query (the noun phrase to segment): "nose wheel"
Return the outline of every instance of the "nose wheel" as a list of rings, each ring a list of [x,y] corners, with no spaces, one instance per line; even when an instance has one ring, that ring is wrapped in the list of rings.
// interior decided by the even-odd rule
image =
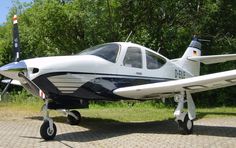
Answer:
[[[45,120],[41,126],[40,131],[40,133],[41,137],[47,141],[49,140],[53,140],[57,132],[57,129],[54,123],[52,123],[52,127],[50,127],[50,122],[46,120]]]
[[[43,114],[44,121],[40,128],[40,133],[41,137],[47,141],[49,140],[53,140],[56,135],[57,131],[56,125],[54,124],[53,120],[49,117],[48,104],[49,100],[46,99],[45,101],[45,105],[42,108],[42,112],[43,110],[44,116]]]

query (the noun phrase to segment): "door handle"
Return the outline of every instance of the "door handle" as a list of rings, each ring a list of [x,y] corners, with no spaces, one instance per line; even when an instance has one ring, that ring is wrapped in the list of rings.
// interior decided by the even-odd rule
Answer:
[[[142,72],[136,72],[137,75],[142,75]]]

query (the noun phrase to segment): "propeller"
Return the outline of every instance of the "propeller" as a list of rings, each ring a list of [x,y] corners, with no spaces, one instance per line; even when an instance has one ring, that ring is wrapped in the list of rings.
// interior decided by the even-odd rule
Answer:
[[[20,46],[19,42],[20,44],[19,33],[18,26],[17,15],[14,15],[13,20],[13,48],[14,58],[14,62],[18,62],[20,57]]]
[[[17,15],[14,15],[13,18],[13,49],[14,57],[13,62],[18,62],[20,58],[20,46],[19,33],[18,26]],[[10,79],[10,80],[7,84],[3,90],[0,95],[0,101],[1,99],[4,95],[8,89],[12,81],[12,79]]]

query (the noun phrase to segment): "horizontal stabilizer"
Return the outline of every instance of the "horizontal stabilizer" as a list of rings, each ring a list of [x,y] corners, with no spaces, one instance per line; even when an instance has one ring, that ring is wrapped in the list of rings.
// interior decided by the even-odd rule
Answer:
[[[190,60],[203,63],[205,64],[209,64],[220,63],[230,61],[236,60],[236,54],[227,54],[223,55],[219,55],[205,56],[194,56],[188,57],[188,60]]]
[[[11,83],[12,85],[16,85],[21,86],[21,83],[17,80],[12,80],[12,82],[11,79],[5,79],[0,82],[5,83],[7,84],[11,81]]]

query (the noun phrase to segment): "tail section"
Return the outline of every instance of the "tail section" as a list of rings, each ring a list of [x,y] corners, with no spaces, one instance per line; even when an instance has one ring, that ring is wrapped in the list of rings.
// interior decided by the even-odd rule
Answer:
[[[187,72],[193,75],[194,76],[199,76],[200,74],[200,63],[199,61],[195,61],[188,59],[189,57],[200,56],[201,56],[201,44],[198,40],[197,38],[194,38],[191,42],[187,49],[186,50],[184,54],[181,58],[176,61],[176,64],[182,68]]]

